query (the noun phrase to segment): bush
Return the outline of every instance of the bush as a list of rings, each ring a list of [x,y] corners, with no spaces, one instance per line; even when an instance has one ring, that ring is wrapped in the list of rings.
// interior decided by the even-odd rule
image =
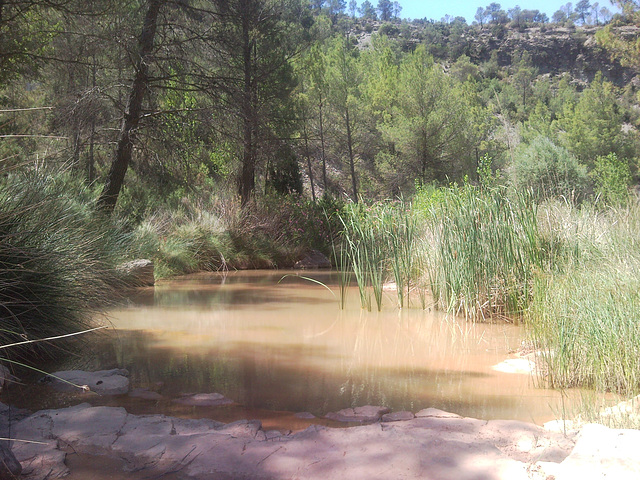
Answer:
[[[528,145],[524,145],[516,154],[509,171],[512,184],[518,189],[530,189],[538,199],[561,197],[579,202],[585,199],[590,191],[590,181],[586,167],[582,164],[564,148],[556,145],[546,137],[537,137]]]
[[[615,153],[608,154],[610,155],[597,157],[594,169],[591,173],[595,186],[595,192],[600,200],[607,205],[616,206],[627,205],[629,198],[629,194],[628,190],[632,180],[631,172],[628,163],[622,159],[618,159]]]

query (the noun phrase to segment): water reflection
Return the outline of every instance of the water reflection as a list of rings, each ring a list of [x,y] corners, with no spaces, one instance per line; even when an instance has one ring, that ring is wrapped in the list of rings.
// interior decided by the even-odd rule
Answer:
[[[140,292],[130,299],[130,305],[110,313],[115,330],[96,338],[86,354],[69,360],[63,368],[99,368],[124,367],[130,370],[132,386],[158,390],[167,401],[153,402],[122,398],[101,401],[126,403],[130,410],[176,414],[177,407],[169,400],[187,392],[219,392],[237,402],[238,406],[208,411],[207,415],[218,417],[232,414],[238,418],[270,412],[311,412],[318,416],[343,408],[368,404],[384,405],[396,410],[412,410],[433,407],[479,418],[520,419],[540,423],[556,416],[560,397],[554,392],[532,388],[529,376],[503,374],[490,369],[521,342],[522,329],[512,325],[475,325],[418,309],[394,309],[395,299],[389,297],[382,313],[363,312],[359,307],[357,291],[351,291],[346,310],[340,310],[337,301],[328,290],[299,278],[287,277],[280,282],[283,272],[239,272],[226,275],[209,274],[185,277]],[[330,273],[313,273],[314,278],[335,288],[337,278]],[[188,415],[203,415],[192,408]]]

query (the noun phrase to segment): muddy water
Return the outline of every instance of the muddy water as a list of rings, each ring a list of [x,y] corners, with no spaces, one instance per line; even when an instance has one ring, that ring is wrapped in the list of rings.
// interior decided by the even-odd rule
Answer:
[[[123,405],[132,413],[159,413],[192,417],[210,417],[224,422],[248,417],[261,419],[266,428],[304,429],[310,422],[293,417],[294,412],[310,412],[317,416],[348,407],[370,404],[388,406],[394,410],[417,411],[428,406],[482,419],[517,419],[539,423],[557,417],[562,409],[558,393],[533,387],[531,376],[499,373],[490,368],[508,357],[522,342],[523,332],[517,325],[472,324],[421,308],[397,310],[392,293],[387,294],[382,313],[361,310],[357,289],[350,289],[344,311],[329,290],[295,276],[282,277],[286,272],[240,272],[226,274],[201,274],[184,277],[136,293],[126,306],[109,313],[114,328],[109,333],[93,337],[87,349],[59,368],[128,368],[133,388],[140,387],[160,392],[163,400],[145,400],[126,397],[98,397],[94,395],[53,395],[43,387],[33,387],[15,401],[30,408],[52,407],[87,401],[96,404]],[[189,392],[219,392],[236,402],[232,406],[213,408],[177,406],[171,399]],[[315,272],[307,274],[330,286],[337,296],[336,275]]]

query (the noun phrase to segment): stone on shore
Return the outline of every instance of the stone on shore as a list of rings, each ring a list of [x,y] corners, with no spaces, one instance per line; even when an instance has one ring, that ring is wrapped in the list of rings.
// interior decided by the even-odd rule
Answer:
[[[332,267],[330,260],[323,254],[317,250],[311,250],[300,260],[295,263],[294,269],[328,269]]]
[[[94,392],[103,395],[113,395],[126,394],[129,390],[129,381],[128,377],[129,373],[126,369],[114,369],[91,372],[78,370],[74,370],[55,372],[42,378],[41,382],[46,383],[56,390],[62,392],[79,392],[83,390]]]
[[[383,422],[393,422],[410,420],[416,417],[412,412],[406,411],[399,411],[395,412],[389,413],[382,415],[381,420]]]
[[[556,480],[602,480],[606,479],[625,480],[637,480],[640,476],[640,455],[637,450],[640,443],[640,430],[614,430],[601,425],[589,424],[583,427],[578,435],[575,447],[569,455],[554,472]]]
[[[214,407],[232,404],[233,400],[229,399],[218,393],[199,393],[195,394],[186,394],[178,398],[173,400],[173,402],[183,405],[205,407]]]
[[[137,259],[120,265],[117,267],[117,271],[125,285],[132,287],[141,287],[154,286],[155,282],[154,273],[154,266],[153,261],[146,259]]]
[[[82,454],[104,455],[125,460],[127,469],[146,471],[150,477],[172,471],[192,480],[233,479],[271,480],[275,478],[303,478],[307,480],[325,480],[329,478],[346,478],[380,480],[392,478],[531,480],[530,473],[533,469],[553,468],[570,453],[573,443],[565,437],[522,422],[493,422],[457,417],[426,417],[390,423],[379,423],[344,429],[330,428],[313,425],[298,434],[284,435],[263,431],[260,422],[246,420],[224,425],[208,420],[185,420],[157,415],[132,415],[116,407],[94,407],[85,404],[64,409],[39,412],[17,423],[15,431],[19,437],[46,443],[30,447],[33,452],[39,449],[42,455],[32,455],[28,480],[41,480],[58,477],[65,472],[64,453],[60,452],[57,465],[52,463],[51,448],[57,441]],[[24,449],[14,443],[13,448],[18,458],[25,458]],[[379,412],[382,407],[367,407],[366,413]],[[35,459],[47,456],[39,470]],[[550,453],[549,446],[557,448]]]
[[[326,415],[325,418],[336,421],[346,422],[370,423],[379,421],[383,414],[390,413],[390,409],[385,407],[367,405],[367,406],[343,409],[337,412],[331,412]]]
[[[434,418],[461,418],[460,415],[443,411],[435,408],[427,408],[419,411],[415,416],[419,418],[433,417]]]

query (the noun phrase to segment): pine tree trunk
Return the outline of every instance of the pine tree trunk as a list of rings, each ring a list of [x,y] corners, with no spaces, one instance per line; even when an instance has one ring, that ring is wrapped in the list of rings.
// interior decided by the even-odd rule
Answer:
[[[135,65],[136,73],[130,92],[114,158],[103,189],[97,203],[101,210],[112,212],[115,206],[124,180],[126,172],[131,161],[135,136],[142,113],[142,104],[145,92],[149,84],[149,78],[148,73],[157,25],[157,20],[162,0],[149,0],[141,35],[139,41],[139,56]]]

